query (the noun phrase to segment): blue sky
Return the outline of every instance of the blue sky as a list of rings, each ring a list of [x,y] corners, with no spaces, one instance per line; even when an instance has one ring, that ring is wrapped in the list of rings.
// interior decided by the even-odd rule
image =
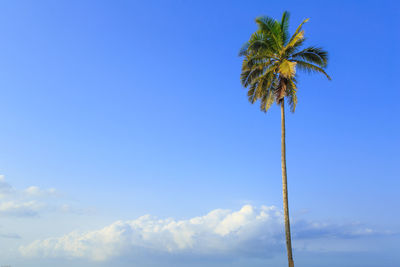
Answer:
[[[56,262],[61,266],[99,266],[112,264],[116,266],[196,266],[285,266],[284,248],[280,242],[281,179],[280,166],[280,113],[276,106],[267,114],[261,113],[257,105],[249,104],[239,80],[241,62],[237,51],[256,28],[254,17],[265,15],[279,18],[285,9],[291,12],[291,32],[305,17],[311,19],[304,27],[309,45],[322,45],[330,54],[328,72],[334,79],[330,82],[318,75],[300,77],[298,106],[295,114],[287,114],[287,157],[291,216],[299,235],[294,237],[295,259],[299,266],[399,266],[400,258],[392,253],[399,241],[400,217],[396,211],[400,205],[398,170],[400,145],[397,101],[400,96],[395,75],[399,73],[399,5],[393,1],[258,1],[2,1],[0,24],[0,175],[0,249],[0,263],[15,266],[51,266]],[[183,223],[185,229],[173,228],[167,237],[155,234],[145,250],[142,241],[135,240],[126,244],[116,226],[129,229],[138,224],[138,218],[146,214]],[[44,244],[43,240],[51,238],[56,244],[64,234],[73,242],[84,237],[96,244],[96,248],[87,246],[83,257],[66,249],[57,250]],[[209,244],[229,244],[230,240],[218,226],[210,226],[207,214],[220,214],[216,220],[234,231],[237,243],[217,254]],[[199,235],[193,243],[169,247],[174,232]],[[88,232],[104,241],[104,227],[115,229],[106,232],[118,241],[111,246],[85,236]],[[146,225],[169,225],[156,219],[146,219]],[[109,257],[99,260],[93,255],[111,250]],[[202,228],[194,228],[191,218],[200,217]],[[254,246],[262,248],[251,254],[246,249]],[[261,241],[257,238],[266,232],[270,233]],[[266,210],[275,216],[263,217]]]

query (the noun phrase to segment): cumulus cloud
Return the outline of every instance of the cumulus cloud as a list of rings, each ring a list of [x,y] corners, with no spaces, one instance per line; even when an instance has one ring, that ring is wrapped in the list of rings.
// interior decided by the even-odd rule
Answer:
[[[203,255],[227,255],[264,257],[273,254],[284,247],[283,218],[281,211],[274,207],[263,206],[259,208],[250,205],[246,205],[237,211],[218,209],[214,210],[203,216],[193,218],[186,220],[160,219],[147,215],[131,221],[118,221],[102,229],[83,233],[74,232],[58,238],[51,238],[43,240],[38,240],[26,246],[20,247],[20,252],[23,256],[30,257],[59,258],[82,258],[97,261],[101,261],[123,255],[133,254],[137,251],[146,251],[150,253],[165,253],[171,255],[194,254]],[[340,227],[333,229],[331,225],[301,222],[298,228],[298,238],[312,238],[319,235],[324,236],[328,232],[341,231]],[[355,228],[350,234],[356,236],[359,229]]]
[[[0,205],[0,215],[8,215],[20,217],[28,217],[37,216],[39,211],[43,206],[42,204],[38,203],[35,201],[30,201],[18,203],[19,202],[10,201],[6,201],[8,202],[1,202]]]
[[[62,210],[62,207],[58,208],[55,206],[57,202],[51,201],[53,202],[48,201],[50,198],[58,195],[57,191],[53,188],[47,189],[43,189],[37,186],[30,186],[23,190],[15,188],[6,181],[4,175],[0,175],[0,216],[28,217],[33,217],[39,215],[39,212],[45,210]]]
[[[56,191],[54,188],[46,189],[45,190],[40,188],[41,187],[35,186],[31,186],[27,188],[23,191],[27,196],[41,197],[42,196],[49,196],[56,195]]]
[[[43,189],[37,186],[30,186],[23,190],[17,190],[7,182],[4,175],[0,175],[0,198],[18,198],[16,197],[23,198],[31,198],[38,197],[51,196],[55,196],[57,195],[57,191],[53,188],[45,189]]]

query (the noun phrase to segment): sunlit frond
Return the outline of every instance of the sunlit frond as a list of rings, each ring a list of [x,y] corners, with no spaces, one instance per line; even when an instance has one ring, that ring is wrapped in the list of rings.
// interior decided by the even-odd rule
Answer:
[[[304,39],[304,32],[302,29],[301,31],[297,33],[298,34],[292,36],[292,37],[288,43],[285,47],[284,50],[292,49],[293,47],[298,46],[298,45],[303,43]]]
[[[296,62],[292,62],[287,60],[283,60],[280,64],[279,67],[279,73],[284,77],[288,79],[293,78],[296,72]]]
[[[293,39],[296,38],[296,37],[299,33],[300,32],[302,27],[305,23],[309,21],[309,18],[308,18],[304,20],[303,21],[298,27],[295,32],[292,36],[290,40],[289,39],[289,43],[292,42]]]
[[[304,43],[305,43],[306,39],[304,36],[302,39],[298,40],[294,44],[290,46],[286,45],[282,53],[282,57],[286,58],[290,58],[292,54],[296,53],[300,50]]]

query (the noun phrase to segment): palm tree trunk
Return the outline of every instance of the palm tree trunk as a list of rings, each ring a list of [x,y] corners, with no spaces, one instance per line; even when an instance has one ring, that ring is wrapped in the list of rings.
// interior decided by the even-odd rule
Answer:
[[[285,118],[284,99],[281,99],[281,155],[282,177],[283,197],[284,217],[285,227],[286,241],[288,261],[288,267],[294,267],[292,252],[291,238],[290,229],[289,212],[288,201],[287,176],[286,167],[286,155],[285,132]]]

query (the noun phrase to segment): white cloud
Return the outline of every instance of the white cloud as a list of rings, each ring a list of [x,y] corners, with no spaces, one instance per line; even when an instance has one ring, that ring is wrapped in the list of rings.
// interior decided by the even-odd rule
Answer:
[[[43,190],[37,186],[31,186],[27,188],[23,191],[27,196],[37,197],[46,196],[51,196],[56,194],[56,190],[53,188]]]
[[[38,203],[35,201],[20,202],[20,203],[12,201],[8,201],[6,202],[1,202],[0,205],[0,215],[8,215],[20,217],[27,217],[36,216],[38,215],[38,211],[42,208],[43,204]]]
[[[45,210],[50,211],[60,211],[67,212],[63,207],[67,204],[61,204],[53,197],[59,196],[58,192],[54,188],[44,189],[37,186],[30,186],[23,190],[15,188],[6,181],[4,175],[0,175],[0,216],[27,217],[33,217],[39,215],[39,213]]]
[[[258,257],[270,256],[277,250],[281,250],[284,246],[282,212],[276,208],[263,206],[258,208],[246,204],[239,211],[234,211],[218,209],[212,211],[206,215],[186,220],[158,219],[148,215],[143,216],[131,221],[118,221],[102,229],[84,233],[74,232],[58,238],[51,238],[43,240],[38,240],[26,246],[20,247],[20,252],[23,256],[30,257],[59,258],[85,258],[90,260],[101,261],[123,255],[131,254],[137,251],[146,251],[150,253],[166,253],[172,255],[190,254],[207,255],[250,255]],[[342,228],[328,225],[301,222],[299,226],[293,225],[300,230],[299,238],[309,238],[322,237],[328,232],[332,234],[336,231],[341,235]],[[355,227],[352,231],[346,228],[346,233],[356,237],[359,228]],[[361,236],[366,233],[362,232]]]
[[[38,197],[55,196],[57,195],[57,191],[53,188],[45,189],[43,189],[37,186],[30,186],[23,190],[17,190],[10,185],[6,180],[4,175],[0,175],[0,198],[17,198],[15,197],[24,198],[33,198]]]

